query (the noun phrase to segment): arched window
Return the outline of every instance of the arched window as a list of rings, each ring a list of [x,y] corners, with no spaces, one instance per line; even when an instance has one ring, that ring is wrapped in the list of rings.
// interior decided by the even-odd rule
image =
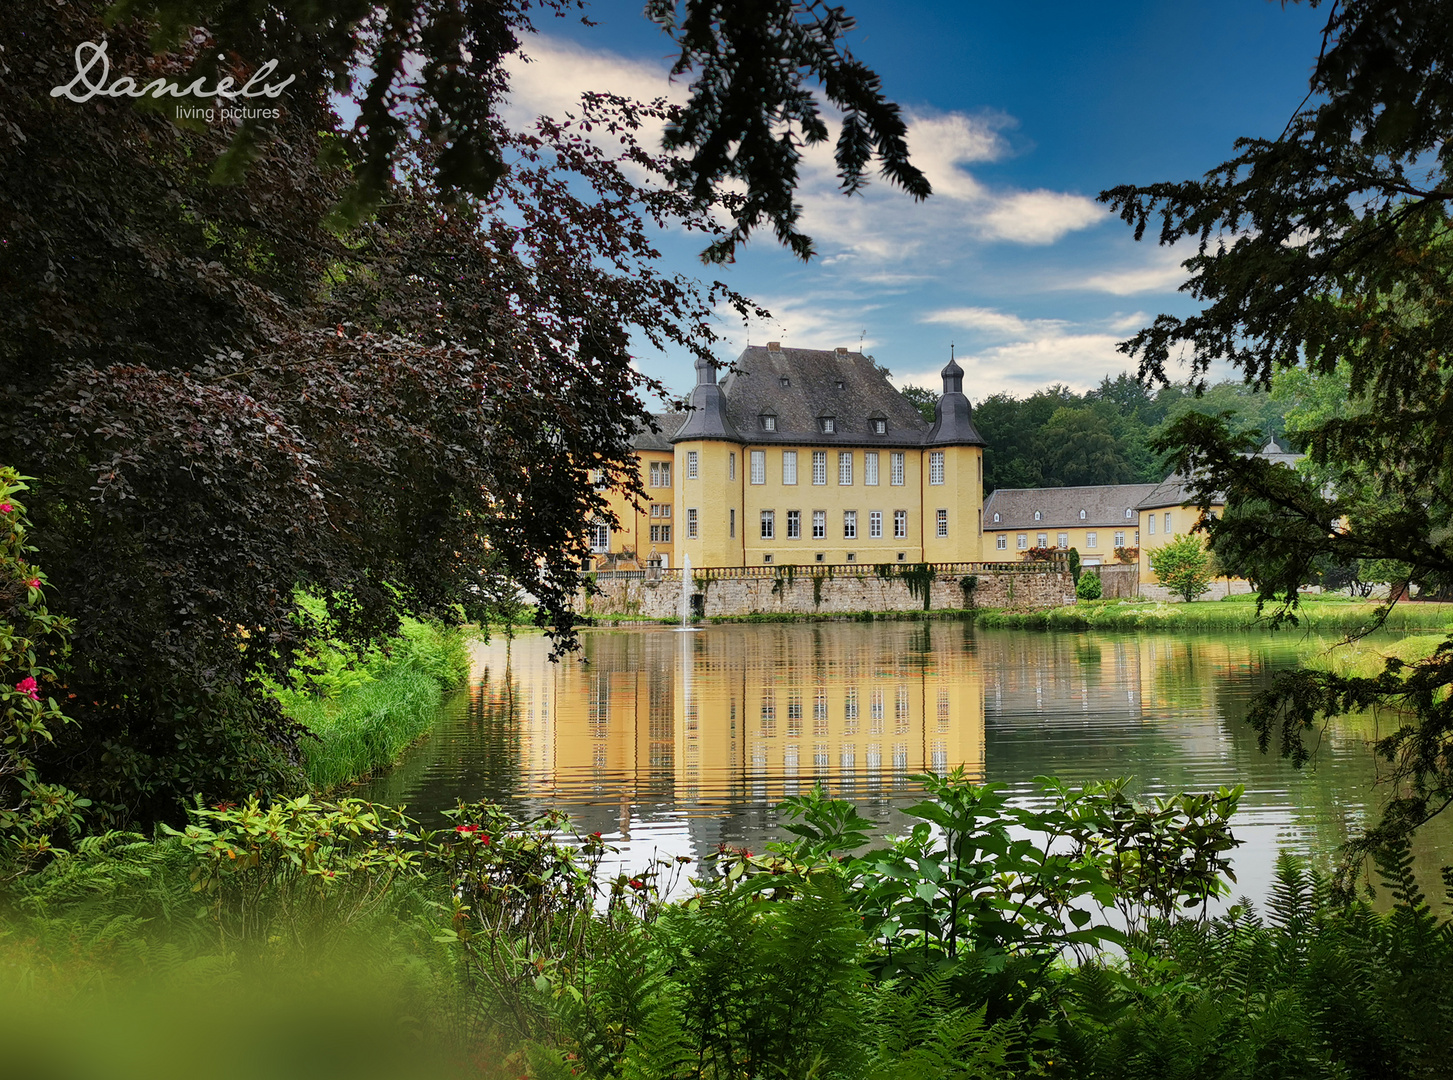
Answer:
[[[1079,512],[1079,516],[1080,520],[1085,520],[1087,516],[1086,511],[1082,508]]]
[[[1033,515],[1034,521],[1041,521],[1041,511],[1036,510]]]
[[[996,523],[1000,522],[1000,514],[996,512],[993,517],[994,522]]]
[[[1125,515],[1125,519],[1132,519],[1134,515],[1133,508],[1126,508]]]

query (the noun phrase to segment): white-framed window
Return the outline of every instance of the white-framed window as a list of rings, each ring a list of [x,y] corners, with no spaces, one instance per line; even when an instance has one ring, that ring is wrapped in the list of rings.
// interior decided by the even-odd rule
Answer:
[[[1140,532],[1138,528],[1133,531],[1134,537],[1134,546],[1139,546],[1140,542]]]
[[[672,516],[671,512],[672,508],[671,504],[660,504],[660,509],[661,511],[660,516],[664,519],[669,518]]]
[[[687,479],[697,479],[699,475],[699,456],[698,451],[693,450],[689,450],[686,455]]]
[[[786,522],[786,539],[800,539],[801,535],[801,512],[798,510],[788,510]]]
[[[1069,545],[1067,532],[1061,532],[1057,534],[1057,547],[1061,549],[1067,549]]]
[[[835,418],[830,416],[820,418],[821,426],[821,431],[825,434],[834,434],[836,429],[835,424]]]
[[[853,539],[857,538],[857,512],[851,510],[843,512],[843,535],[845,539]]]
[[[730,452],[728,459],[728,480],[735,480],[736,476],[736,468],[737,456],[735,452]]]
[[[819,486],[827,484],[827,451],[813,451],[812,456],[812,483]]]
[[[671,543],[671,525],[652,525],[650,528],[651,542]]]
[[[1148,523],[1148,534],[1152,536],[1156,534],[1156,517],[1154,513],[1147,515]]]
[[[1086,548],[1093,550],[1098,548],[1098,533],[1094,531],[1090,531],[1086,533]]]
[[[1027,534],[1021,533],[1016,535],[1016,550],[1026,550],[1028,546],[1027,538]]]
[[[1036,546],[1040,548],[1044,548],[1048,546],[1048,533],[1036,533]]]
[[[1036,510],[1033,514],[1033,518],[1036,522],[1040,521],[1042,516],[1040,511]]]
[[[776,422],[777,418],[772,414],[762,414],[760,417],[761,426],[764,431],[773,432],[777,430]]]
[[[1008,538],[1006,534],[999,534],[996,538],[996,548],[999,550],[1006,550]]]
[[[930,476],[929,481],[931,485],[942,485],[944,481],[944,452],[935,451],[930,453]]]
[[[906,510],[894,510],[894,537],[898,539],[907,538],[908,515]]]
[[[765,451],[753,449],[750,453],[750,471],[749,475],[750,483],[754,485],[760,485],[765,483]]]
[[[1079,512],[1079,519],[1083,521],[1087,519],[1087,513],[1083,508]]]
[[[877,486],[879,482],[879,453],[871,452],[865,452],[864,469],[864,484],[870,486]]]
[[[696,508],[687,508],[686,513],[686,534],[689,539],[696,539],[698,536],[698,512]]]
[[[853,452],[839,452],[839,486],[851,486],[853,482]]]
[[[948,536],[948,510],[944,508],[936,510],[936,536],[940,538],[944,538]]]
[[[1126,508],[1125,514],[1125,518],[1128,520],[1134,518],[1134,513],[1133,508]]]
[[[1126,535],[1124,531],[1117,531],[1113,533],[1113,546],[1116,548],[1123,548],[1126,546],[1125,541]]]
[[[608,552],[610,547],[610,530],[608,522],[602,520],[598,520],[591,523],[590,530],[590,544],[592,552]]]
[[[775,512],[772,510],[764,510],[760,512],[760,537],[763,539],[772,539],[775,535]]]
[[[649,485],[653,487],[669,486],[669,466],[661,462],[652,462],[649,466]],[[666,478],[663,481],[663,471]]]
[[[650,511],[650,516],[657,519],[660,515],[661,508],[660,504],[652,504]]]
[[[826,510],[814,510],[812,516],[812,537],[815,539],[824,539],[826,530]]]
[[[993,516],[993,520],[995,523],[999,523],[1001,519],[1000,513],[996,512]]]
[[[1172,534],[1172,516],[1170,512],[1166,512],[1164,515],[1164,532],[1167,536]]]
[[[892,452],[890,458],[890,485],[895,486],[903,486],[905,482],[905,454],[901,452]]]
[[[883,534],[883,515],[881,511],[871,511],[869,517],[870,530],[869,534],[870,538],[882,538]]]
[[[787,485],[797,485],[797,451],[783,451],[782,460],[782,484]]]
[[[873,418],[871,421],[871,429],[874,434],[881,435],[886,434],[886,419],[880,418]]]

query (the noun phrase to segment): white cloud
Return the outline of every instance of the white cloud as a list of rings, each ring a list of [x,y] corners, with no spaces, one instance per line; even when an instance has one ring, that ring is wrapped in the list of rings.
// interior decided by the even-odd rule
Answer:
[[[1020,336],[1030,332],[1030,323],[1012,314],[991,309],[975,307],[960,307],[932,312],[920,317],[921,322],[933,324],[944,324],[987,333],[993,336]]]
[[[1152,253],[1141,265],[1093,274],[1085,278],[1067,283],[1068,288],[1089,290],[1123,296],[1152,292],[1174,293],[1189,275],[1181,264],[1191,253],[1183,246],[1178,248],[1155,248]]]
[[[982,217],[984,234],[992,238],[1028,244],[1048,244],[1056,241],[1066,234],[1095,224],[1106,215],[1106,210],[1092,200],[1081,196],[1039,189],[1034,191],[1014,193],[995,201]]]

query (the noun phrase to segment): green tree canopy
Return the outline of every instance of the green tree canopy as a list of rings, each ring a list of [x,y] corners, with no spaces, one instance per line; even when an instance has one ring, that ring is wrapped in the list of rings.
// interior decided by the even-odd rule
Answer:
[[[1205,592],[1216,575],[1212,556],[1197,534],[1185,534],[1170,542],[1148,551],[1151,566],[1160,582],[1187,602],[1195,600]]]
[[[1163,315],[1121,347],[1139,359],[1141,377],[1164,379],[1171,359],[1186,356],[1200,381],[1217,365],[1230,363],[1257,386],[1275,385],[1288,370],[1347,380],[1349,409],[1309,407],[1301,434],[1313,461],[1338,482],[1329,484],[1244,454],[1251,441],[1212,418],[1188,413],[1167,427],[1161,445],[1194,483],[1203,508],[1225,496],[1228,512],[1211,530],[1212,547],[1235,565],[1255,565],[1261,601],[1280,604],[1280,615],[1294,617],[1297,589],[1330,564],[1392,559],[1432,589],[1453,581],[1453,260],[1449,228],[1453,150],[1448,73],[1453,67],[1453,4],[1445,0],[1343,0],[1328,4],[1323,49],[1315,61],[1307,97],[1278,137],[1239,139],[1233,157],[1198,180],[1116,188],[1101,194],[1141,236],[1156,227],[1161,244],[1191,244],[1186,291],[1203,305],[1192,316]],[[1284,678],[1253,715],[1265,741],[1278,728],[1283,749],[1300,761],[1307,752],[1301,741],[1323,715],[1385,703],[1404,707],[1413,721],[1378,745],[1403,785],[1373,843],[1413,828],[1453,800],[1453,768],[1445,749],[1453,733],[1453,650],[1379,680],[1357,680],[1306,672]]]

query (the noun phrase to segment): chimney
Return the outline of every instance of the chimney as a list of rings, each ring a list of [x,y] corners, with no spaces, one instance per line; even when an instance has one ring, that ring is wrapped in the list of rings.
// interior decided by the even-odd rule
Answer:
[[[848,355],[849,350],[845,347],[837,347],[835,351],[837,355],[842,356]]]
[[[769,341],[767,345],[768,352],[781,352],[781,343],[778,341]]]

